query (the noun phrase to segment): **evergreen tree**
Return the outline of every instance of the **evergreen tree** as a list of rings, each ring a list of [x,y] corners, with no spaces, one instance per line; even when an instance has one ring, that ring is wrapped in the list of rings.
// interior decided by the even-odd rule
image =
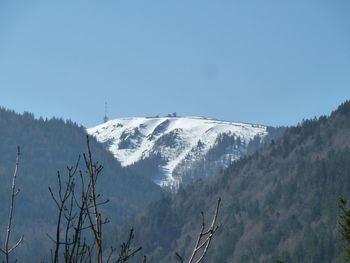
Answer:
[[[350,263],[350,209],[347,205],[347,201],[345,197],[341,195],[338,201],[338,205],[340,212],[338,216],[338,221],[340,228],[340,234],[344,241],[343,250],[343,255],[346,261]]]

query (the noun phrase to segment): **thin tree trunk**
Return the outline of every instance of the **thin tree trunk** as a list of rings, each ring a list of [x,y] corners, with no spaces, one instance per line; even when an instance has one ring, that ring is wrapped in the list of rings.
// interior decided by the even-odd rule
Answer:
[[[16,164],[14,173],[12,178],[11,197],[9,211],[8,218],[8,222],[6,236],[4,245],[4,249],[0,249],[0,250],[5,256],[5,263],[9,263],[9,256],[10,252],[16,248],[22,242],[23,238],[23,235],[16,244],[11,248],[9,248],[9,243],[11,235],[12,227],[13,213],[14,205],[14,201],[16,196],[19,192],[19,188],[17,191],[16,188],[16,180],[18,172],[19,162],[20,151],[20,147],[18,145],[17,149]]]

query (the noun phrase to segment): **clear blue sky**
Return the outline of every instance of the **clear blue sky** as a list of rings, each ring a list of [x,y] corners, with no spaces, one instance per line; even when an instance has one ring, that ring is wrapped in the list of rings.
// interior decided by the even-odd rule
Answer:
[[[50,117],[54,116],[72,120],[87,127],[99,124],[104,116],[104,101],[108,101],[109,118],[161,115],[173,112],[183,116],[204,116],[228,120],[274,125],[293,125],[306,118],[327,114],[341,103],[350,98],[350,0],[295,0],[291,1],[273,0],[138,0],[73,0],[50,1],[46,0],[1,0],[0,8],[0,105],[18,112],[29,111],[37,116]]]

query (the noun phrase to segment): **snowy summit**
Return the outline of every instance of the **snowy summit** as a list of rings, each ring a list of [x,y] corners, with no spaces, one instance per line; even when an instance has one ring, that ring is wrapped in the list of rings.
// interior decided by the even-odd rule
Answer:
[[[125,118],[112,120],[92,128],[87,129],[88,133],[93,136],[102,143],[111,151],[122,166],[134,166],[141,162],[156,164],[157,169],[154,172],[152,179],[161,186],[176,189],[183,180],[191,181],[184,178],[185,174],[196,179],[195,173],[188,171],[195,168],[199,171],[204,169],[208,158],[214,158],[215,160],[211,160],[211,165],[215,166],[215,161],[219,165],[216,170],[224,168],[239,157],[247,153],[247,147],[254,138],[259,138],[260,142],[267,134],[267,126],[215,120],[197,117],[156,117],[152,118],[140,117],[138,118]]]

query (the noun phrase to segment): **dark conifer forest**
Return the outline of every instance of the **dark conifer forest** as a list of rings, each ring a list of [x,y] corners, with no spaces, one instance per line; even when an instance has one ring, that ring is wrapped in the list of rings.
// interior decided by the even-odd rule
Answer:
[[[86,152],[86,133],[84,128],[70,121],[65,121],[61,119],[35,119],[33,115],[29,113],[20,114],[1,108],[0,113],[0,196],[1,203],[0,216],[0,244],[4,243],[12,177],[15,166],[17,146],[20,146],[20,161],[17,179],[17,186],[20,190],[15,202],[13,225],[13,240],[24,234],[24,240],[15,252],[13,258],[17,258],[18,262],[39,262],[50,255],[51,241],[47,235],[53,233],[56,224],[57,210],[48,190],[49,186],[57,191],[57,170],[65,178],[67,171],[67,167],[75,165],[79,156]],[[104,214],[111,222],[107,228],[113,224],[118,225],[125,223],[127,218],[139,211],[152,201],[158,199],[162,193],[162,189],[141,175],[135,174],[129,170],[121,167],[111,154],[92,138],[90,144],[95,158],[104,167],[97,186],[104,198],[111,201],[103,207]],[[83,162],[80,162],[79,169],[84,170]]]
[[[234,163],[220,174],[207,180],[201,180],[185,188],[181,188],[176,196],[167,196],[149,206],[145,212],[134,218],[130,225],[134,225],[138,240],[144,247],[144,252],[150,256],[151,262],[175,262],[174,250],[186,256],[191,252],[196,232],[199,228],[200,212],[205,210],[209,217],[216,201],[220,196],[223,200],[219,219],[220,227],[214,239],[211,249],[205,262],[275,262],[279,260],[290,263],[316,263],[344,262],[341,251],[342,244],[337,225],[337,200],[340,195],[350,196],[350,102],[346,102],[330,115],[304,121],[297,126],[288,128],[284,135],[259,151]]]
[[[103,249],[108,252],[110,246],[116,247],[127,239],[132,227],[132,248],[143,247],[127,262],[146,262],[143,256],[147,255],[147,262],[178,262],[182,258],[188,259],[192,251],[201,226],[200,212],[204,212],[205,222],[210,222],[218,200],[222,200],[216,223],[218,224],[204,262],[258,262],[313,263],[344,262],[342,251],[343,242],[339,233],[338,218],[339,210],[337,205],[339,196],[350,197],[350,102],[345,102],[329,115],[303,121],[297,126],[288,128],[267,145],[233,163],[226,169],[217,174],[180,187],[177,193],[166,192],[149,180],[149,176],[143,176],[141,167],[138,172],[122,167],[102,145],[90,137],[90,146],[95,160],[104,167],[97,186],[98,193],[111,201],[101,208],[103,216],[108,217],[110,223],[104,227]],[[16,196],[12,228],[14,241],[24,234],[24,240],[10,256],[18,262],[50,262],[51,240],[47,237],[55,231],[57,211],[47,187],[58,192],[57,171],[63,176],[67,173],[67,166],[74,166],[80,154],[86,152],[86,129],[72,122],[59,119],[35,119],[31,113],[20,114],[1,108],[0,113],[0,195],[2,206],[0,212],[1,226],[0,244],[4,243],[12,176],[15,165],[17,145],[21,146],[19,169],[17,183],[20,193]],[[78,168],[84,171],[84,163],[79,163]],[[343,200],[342,212],[346,209]]]

